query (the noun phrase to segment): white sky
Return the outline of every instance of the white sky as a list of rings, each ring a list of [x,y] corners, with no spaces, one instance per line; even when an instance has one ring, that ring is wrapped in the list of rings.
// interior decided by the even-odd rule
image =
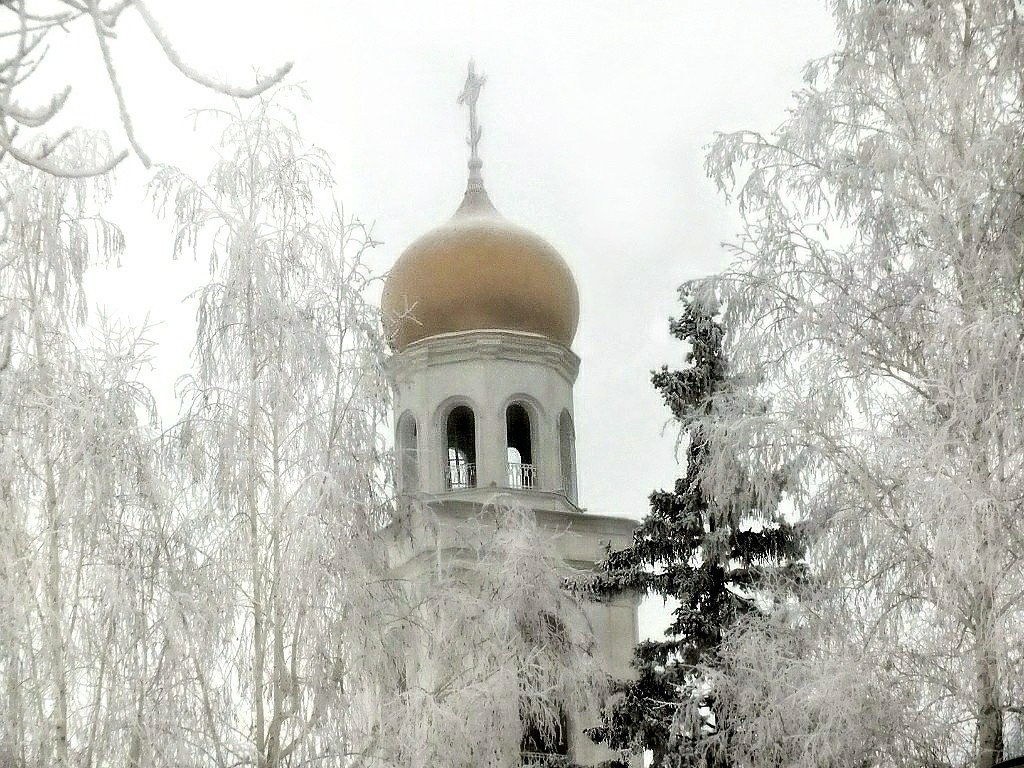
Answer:
[[[783,119],[804,63],[832,48],[831,23],[821,0],[621,0],[485,2],[446,0],[423,2],[296,0],[287,3],[246,0],[168,0],[150,3],[185,58],[199,68],[248,85],[254,66],[268,72],[285,60],[296,61],[291,81],[304,83],[313,100],[298,109],[305,136],[327,150],[337,163],[338,193],[348,211],[375,223],[374,234],[385,243],[374,256],[377,268],[387,269],[414,238],[451,216],[465,188],[466,116],[456,103],[470,55],[489,79],[479,103],[484,182],[502,214],[542,235],[561,251],[577,277],[581,297],[581,325],[573,348],[582,359],[576,405],[581,500],[593,512],[641,517],[651,489],[670,486],[679,472],[674,455],[675,429],[662,430],[669,414],[649,384],[649,371],[663,363],[680,365],[684,348],[667,336],[667,318],[678,311],[675,289],[681,281],[719,269],[726,258],[719,244],[737,231],[737,217],[704,177],[703,150],[716,131],[750,128],[769,131]],[[159,348],[154,383],[164,403],[171,403],[171,384],[186,366],[194,315],[181,299],[205,277],[205,262],[170,261],[169,226],[155,220],[142,200],[145,175],[134,158],[121,170],[118,203],[111,210],[128,235],[128,252],[121,267],[93,280],[92,297],[138,321],[148,313]],[[222,102],[176,75],[130,10],[121,21],[114,47],[140,138],[153,158],[202,172],[209,136],[193,132],[187,109]],[[79,73],[68,114],[81,123],[115,111],[89,47],[61,62],[55,76]]]

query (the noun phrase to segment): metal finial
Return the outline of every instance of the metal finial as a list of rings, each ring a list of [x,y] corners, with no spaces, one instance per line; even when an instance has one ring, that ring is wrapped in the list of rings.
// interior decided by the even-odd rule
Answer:
[[[478,144],[482,134],[482,129],[477,120],[476,104],[482,87],[486,81],[486,77],[475,73],[475,62],[471,59],[468,66],[468,75],[462,92],[458,98],[458,104],[468,104],[470,124],[467,142],[471,151],[469,163],[469,190],[483,190],[482,177],[480,171],[482,164],[478,152]]]

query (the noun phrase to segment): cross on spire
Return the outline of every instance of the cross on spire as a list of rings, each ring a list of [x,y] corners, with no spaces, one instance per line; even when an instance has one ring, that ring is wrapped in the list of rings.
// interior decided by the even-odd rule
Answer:
[[[467,142],[471,151],[468,164],[469,172],[469,190],[483,190],[482,176],[480,172],[482,165],[478,152],[478,144],[482,134],[482,129],[478,122],[476,108],[477,101],[482,87],[486,81],[486,77],[476,73],[474,60],[470,59],[468,66],[468,75],[463,89],[458,98],[458,104],[469,105],[469,131]]]

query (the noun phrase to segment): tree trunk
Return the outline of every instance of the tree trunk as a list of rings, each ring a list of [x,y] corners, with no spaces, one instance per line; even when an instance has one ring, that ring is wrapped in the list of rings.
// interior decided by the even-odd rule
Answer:
[[[1000,680],[998,659],[993,645],[992,614],[993,603],[991,585],[982,586],[981,607],[976,633],[975,656],[976,704],[978,739],[978,745],[975,764],[977,768],[990,768],[1002,760],[1003,746],[1003,715],[1000,697]]]

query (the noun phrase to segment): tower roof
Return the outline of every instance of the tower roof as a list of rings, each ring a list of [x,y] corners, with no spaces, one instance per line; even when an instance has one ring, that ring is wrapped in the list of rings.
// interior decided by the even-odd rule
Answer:
[[[476,100],[484,79],[476,76],[471,62],[466,86],[459,100],[470,106],[470,143],[469,179],[463,200],[451,220],[418,238],[401,255],[386,281],[382,301],[383,320],[392,346],[399,351],[424,338],[451,332],[490,329],[520,331],[542,335],[570,347],[578,325],[579,303],[576,283],[566,262],[548,242],[536,234],[505,219],[491,203],[483,184],[477,146],[482,131],[476,122]]]

